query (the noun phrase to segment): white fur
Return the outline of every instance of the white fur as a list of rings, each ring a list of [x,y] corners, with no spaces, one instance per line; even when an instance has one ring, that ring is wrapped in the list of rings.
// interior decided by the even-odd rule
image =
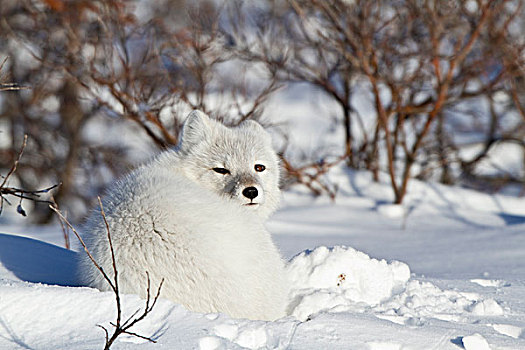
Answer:
[[[184,124],[182,139],[177,149],[165,152],[115,183],[102,200],[110,230],[119,274],[120,292],[137,294],[146,297],[146,270],[150,275],[153,292],[164,277],[161,296],[182,304],[192,311],[203,312],[223,312],[238,318],[273,320],[285,315],[288,285],[285,279],[284,264],[263,223],[267,216],[276,209],[279,197],[278,180],[279,176],[278,161],[268,135],[260,125],[254,122],[246,122],[235,128],[228,128],[210,119],[203,112],[193,111]],[[103,269],[113,277],[111,259],[106,230],[100,212],[95,210],[85,225],[87,247]],[[84,253],[78,268],[83,284],[107,291],[110,287]],[[260,194],[252,201],[242,195],[243,188],[255,186]],[[223,175],[213,171],[215,167],[227,168],[232,174]],[[266,165],[264,172],[255,172],[254,164]],[[259,204],[247,206],[251,202]]]

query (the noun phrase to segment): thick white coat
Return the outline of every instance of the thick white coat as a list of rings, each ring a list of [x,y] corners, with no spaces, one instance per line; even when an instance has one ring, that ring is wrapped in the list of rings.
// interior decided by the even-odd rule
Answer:
[[[198,111],[193,111],[184,124],[180,145],[174,150],[166,151],[118,181],[109,189],[102,201],[110,231],[115,253],[120,291],[146,296],[147,283],[146,270],[152,281],[152,293],[164,278],[161,296],[181,304],[194,312],[222,312],[237,318],[272,320],[285,316],[288,288],[282,259],[263,224],[268,215],[276,209],[279,198],[279,173],[277,156],[272,149],[270,137],[260,125],[250,121],[229,129]],[[106,230],[100,211],[94,210],[84,228],[86,245],[100,266],[112,277],[112,263]],[[79,276],[83,284],[109,291],[109,285],[85,254],[81,254]],[[241,193],[246,187],[256,187],[259,195],[251,200]],[[226,168],[230,174],[218,174],[213,168]],[[255,164],[265,165],[263,172],[255,171]]]

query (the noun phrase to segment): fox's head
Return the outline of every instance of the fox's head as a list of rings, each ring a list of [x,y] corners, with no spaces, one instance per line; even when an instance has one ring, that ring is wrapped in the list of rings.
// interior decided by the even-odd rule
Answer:
[[[272,147],[270,136],[261,125],[254,121],[248,120],[235,127],[230,128],[210,118],[201,111],[194,110],[187,118],[183,126],[182,133],[178,148],[182,169],[187,177],[220,195],[234,199],[241,205],[254,211],[264,218],[270,215],[277,207],[279,199],[279,165],[278,158]]]

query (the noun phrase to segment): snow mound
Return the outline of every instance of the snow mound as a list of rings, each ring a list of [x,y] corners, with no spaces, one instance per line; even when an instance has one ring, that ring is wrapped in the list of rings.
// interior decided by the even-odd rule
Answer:
[[[429,282],[410,278],[410,270],[407,264],[397,261],[388,262],[371,258],[366,254],[349,247],[337,246],[330,248],[322,246],[312,251],[307,250],[294,257],[286,267],[292,284],[290,296],[289,314],[303,321],[320,313],[349,312],[361,313],[368,310],[378,318],[402,325],[421,326],[429,319],[457,322],[466,322],[470,316],[504,316],[504,309],[492,298],[482,298],[478,293],[469,293],[451,290],[443,290]]]
[[[474,334],[466,337],[462,337],[462,342],[465,349],[466,350],[490,350],[490,347],[488,343],[483,336],[477,333]]]
[[[299,319],[304,321],[308,316],[324,311],[330,311],[334,312],[354,310],[368,306],[375,306],[404,290],[410,277],[410,268],[405,264],[398,261],[389,262],[371,258],[367,255],[352,248],[343,246],[338,246],[331,248],[321,246],[312,251],[308,250],[301,253],[293,258],[287,267],[287,271],[292,284],[289,313]]]

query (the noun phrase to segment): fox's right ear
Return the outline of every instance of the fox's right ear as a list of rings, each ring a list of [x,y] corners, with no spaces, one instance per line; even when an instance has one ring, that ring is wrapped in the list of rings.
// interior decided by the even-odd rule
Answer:
[[[209,135],[211,131],[210,118],[206,114],[199,110],[193,110],[188,116],[185,121],[182,128],[182,132],[179,143],[178,147],[180,151],[187,152],[194,146],[201,142],[202,140],[206,140]]]

